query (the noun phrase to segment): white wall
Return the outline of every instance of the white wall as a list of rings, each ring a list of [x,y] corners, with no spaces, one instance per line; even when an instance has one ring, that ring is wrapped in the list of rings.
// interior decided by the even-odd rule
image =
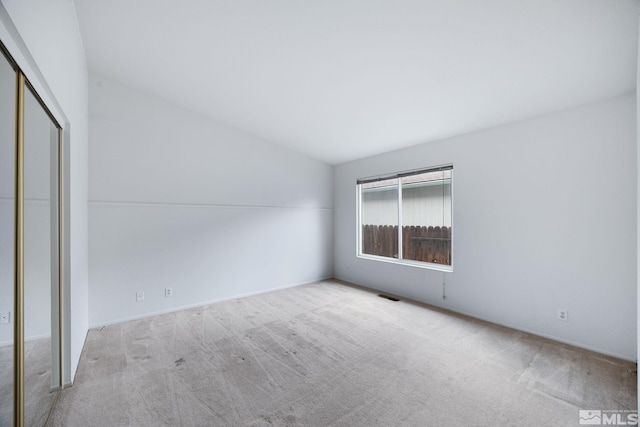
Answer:
[[[94,76],[90,80],[90,249],[90,325],[100,325],[232,297],[313,281],[332,276],[332,220],[332,167],[263,141],[119,84]],[[144,302],[135,302],[136,289],[145,291]],[[164,287],[173,288],[173,297],[164,298]]]
[[[87,283],[88,277],[87,190],[88,180],[87,162],[88,132],[87,67],[72,0],[3,0],[2,4],[12,22],[0,21],[0,37],[45,101],[70,132],[70,188],[68,196],[70,200],[70,253],[69,266],[70,288],[67,293],[70,299],[65,316],[69,335],[66,344],[68,356],[64,363],[64,383],[71,381],[75,373],[88,327],[88,288]]]
[[[637,171],[636,152],[636,112],[635,95],[631,94],[603,102],[487,130],[393,152],[337,166],[334,173],[335,243],[335,276],[348,281],[407,297],[630,360],[636,360],[636,227]],[[356,258],[356,178],[450,163],[454,165],[453,273],[447,273]],[[556,320],[558,308],[568,309],[569,322]],[[442,299],[444,280],[447,300]]]

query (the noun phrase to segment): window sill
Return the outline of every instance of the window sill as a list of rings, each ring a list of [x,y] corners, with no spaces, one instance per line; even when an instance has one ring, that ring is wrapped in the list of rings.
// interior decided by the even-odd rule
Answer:
[[[362,254],[357,254],[357,258],[394,264],[426,269],[439,271],[446,272],[453,272],[453,266],[422,262],[407,260],[401,260],[394,258],[383,257],[374,255]]]

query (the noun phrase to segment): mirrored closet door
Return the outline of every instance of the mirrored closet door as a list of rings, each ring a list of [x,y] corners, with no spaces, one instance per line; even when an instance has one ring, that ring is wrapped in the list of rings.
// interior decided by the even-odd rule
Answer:
[[[0,426],[44,426],[61,387],[60,271],[60,159],[62,130],[24,76],[7,55],[0,54]]]
[[[25,426],[40,426],[44,425],[60,382],[59,378],[58,319],[57,305],[58,285],[58,215],[57,191],[58,137],[58,128],[30,89],[24,92],[24,210],[23,214],[24,230],[24,366]]]

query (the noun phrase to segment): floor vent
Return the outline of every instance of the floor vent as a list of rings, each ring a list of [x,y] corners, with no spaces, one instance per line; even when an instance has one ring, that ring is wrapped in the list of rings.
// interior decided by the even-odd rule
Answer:
[[[378,297],[384,298],[394,302],[401,301],[397,298],[394,298],[394,297],[382,294],[378,294]]]

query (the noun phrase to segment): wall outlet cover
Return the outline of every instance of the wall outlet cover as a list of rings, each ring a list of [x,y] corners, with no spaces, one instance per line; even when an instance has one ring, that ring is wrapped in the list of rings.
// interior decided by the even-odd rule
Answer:
[[[568,321],[568,311],[565,309],[558,309],[557,314],[558,320],[564,321]]]

